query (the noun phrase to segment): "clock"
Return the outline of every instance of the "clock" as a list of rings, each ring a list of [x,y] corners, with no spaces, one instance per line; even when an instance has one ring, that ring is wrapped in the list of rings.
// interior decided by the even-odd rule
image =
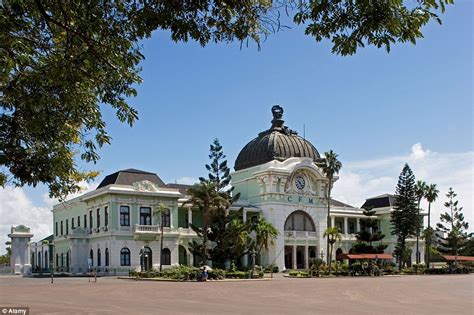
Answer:
[[[305,185],[305,179],[301,176],[297,176],[295,179],[295,184],[296,188],[300,190],[304,189]]]

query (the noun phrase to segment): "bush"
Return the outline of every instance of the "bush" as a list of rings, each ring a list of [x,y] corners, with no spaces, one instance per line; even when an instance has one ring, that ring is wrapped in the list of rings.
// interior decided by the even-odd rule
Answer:
[[[237,271],[230,271],[225,273],[225,277],[227,278],[234,279],[243,279],[248,278],[248,273],[244,272],[245,271],[241,271],[235,270]]]
[[[310,276],[308,272],[293,270],[292,269],[289,273],[289,276],[292,277],[308,277]]]
[[[272,273],[270,272],[277,273],[279,272],[279,269],[277,265],[271,264],[273,265],[270,265],[266,267],[264,272],[267,273]]]
[[[225,270],[219,269],[215,268],[217,269],[213,269],[208,272],[208,279],[215,280],[221,280],[225,278]]]
[[[199,276],[201,271],[197,268],[188,266],[180,265],[178,266],[174,266],[163,270],[162,276],[169,279],[184,280],[196,280]]]

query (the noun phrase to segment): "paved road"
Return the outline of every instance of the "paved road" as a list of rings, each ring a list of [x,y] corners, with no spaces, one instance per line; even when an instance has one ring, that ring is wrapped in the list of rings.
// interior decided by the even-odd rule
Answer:
[[[89,283],[87,278],[56,278],[54,284],[50,284],[48,279],[36,279],[5,276],[0,276],[0,305],[21,305],[30,307],[30,314],[208,314],[228,314],[232,313],[247,314],[430,314],[474,314],[474,275],[445,276],[411,276],[363,278],[309,279],[291,279],[279,277],[270,281],[213,282],[202,283],[148,282],[114,279],[116,278],[100,278],[97,283]]]

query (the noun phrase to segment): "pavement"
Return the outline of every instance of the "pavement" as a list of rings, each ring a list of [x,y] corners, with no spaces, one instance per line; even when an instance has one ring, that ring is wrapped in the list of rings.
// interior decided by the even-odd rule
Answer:
[[[279,273],[270,281],[186,282],[137,281],[106,277],[98,278],[96,282],[89,282],[89,278],[55,278],[53,285],[48,278],[24,278],[17,276],[0,276],[0,315],[4,306],[28,306],[31,314],[294,314],[474,314],[474,275],[449,275],[381,277],[352,277],[299,279],[285,278]]]

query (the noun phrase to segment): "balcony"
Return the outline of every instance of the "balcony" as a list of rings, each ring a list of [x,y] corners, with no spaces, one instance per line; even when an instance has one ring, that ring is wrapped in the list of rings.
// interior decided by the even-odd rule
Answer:
[[[156,240],[161,231],[160,232],[160,227],[157,225],[140,225],[136,224],[133,229],[134,239],[137,240]]]
[[[317,239],[318,237],[318,236],[317,232],[307,231],[285,231],[285,236],[286,238],[295,239]]]

